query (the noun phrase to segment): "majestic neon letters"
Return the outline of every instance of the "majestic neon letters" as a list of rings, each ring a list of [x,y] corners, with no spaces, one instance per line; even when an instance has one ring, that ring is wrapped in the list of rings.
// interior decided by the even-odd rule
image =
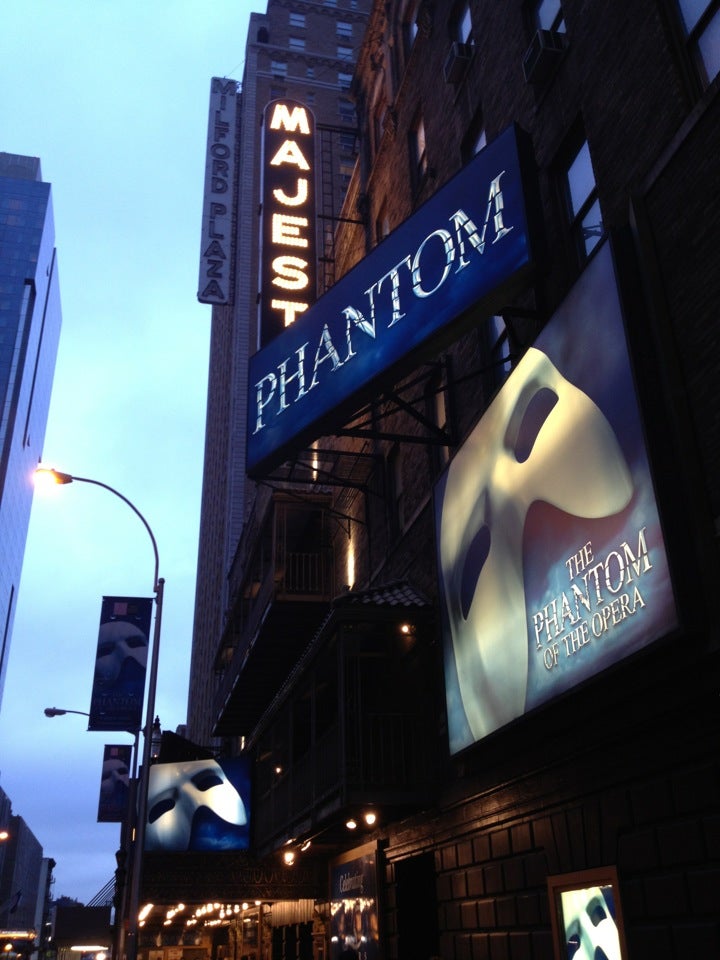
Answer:
[[[306,107],[296,102],[274,101],[266,110],[265,146],[266,152],[263,199],[263,247],[260,282],[262,311],[261,338],[265,343],[308,309],[315,298],[314,203],[311,183],[314,152],[312,119]]]
[[[482,269],[482,257],[488,244],[499,244],[513,229],[513,224],[505,224],[502,185],[503,170],[490,183],[484,221],[479,229],[465,210],[457,209],[444,224],[424,237],[414,252],[406,255],[364,291],[365,300],[361,305],[349,304],[335,317],[324,322],[317,342],[305,342],[255,383],[253,434],[257,434],[267,426],[269,418],[277,416],[305,397],[327,377],[337,372],[358,356],[367,340],[377,341],[384,331],[402,322],[416,299],[428,300],[462,271]],[[303,258],[285,256],[274,259],[275,284],[286,289],[297,289],[292,285],[301,283],[303,272]],[[291,245],[300,246],[302,239],[301,225],[292,216],[284,216],[278,226],[278,235]],[[286,316],[308,308],[289,301],[282,301]]]

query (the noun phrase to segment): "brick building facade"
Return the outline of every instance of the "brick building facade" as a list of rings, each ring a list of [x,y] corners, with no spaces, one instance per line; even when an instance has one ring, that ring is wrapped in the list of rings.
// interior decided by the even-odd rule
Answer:
[[[623,957],[714,955],[720,945],[716,892],[720,875],[720,783],[718,763],[718,631],[711,605],[718,572],[717,526],[720,509],[717,371],[720,199],[717,189],[720,118],[716,2],[692,22],[680,1],[518,3],[424,1],[375,3],[352,81],[360,128],[360,153],[335,239],[334,279],[341,282],[376,249],[393,249],[393,233],[513,124],[529,138],[539,229],[534,245],[534,272],[490,310],[484,300],[465,313],[465,326],[338,422],[327,417],[322,436],[263,474],[229,579],[227,616],[215,662],[220,680],[208,722],[229,750],[245,749],[255,760],[254,851],[265,859],[287,852],[331,876],[315,890],[314,948],[337,954],[345,929],[337,918],[377,910],[378,926],[344,939],[363,959],[376,949],[388,960],[438,956],[446,960],[536,960],[564,956],[566,933],[582,956],[618,956],[603,938],[611,923],[624,932]],[[609,255],[615,270],[642,424],[636,445],[646,445],[674,595],[641,647],[488,731],[453,742],[456,707],[446,697],[448,633],[438,566],[437,493],[481,421],[536,344],[543,344],[564,303]],[[593,890],[611,884],[614,904],[561,929],[555,891],[567,885]],[[344,895],[333,879],[343,863],[358,865],[370,849],[378,884],[372,896]],[[564,345],[568,365],[605,363],[593,333]],[[360,817],[370,810],[377,819],[364,828]],[[567,473],[586,466],[568,457]],[[628,605],[607,616],[634,616]]]

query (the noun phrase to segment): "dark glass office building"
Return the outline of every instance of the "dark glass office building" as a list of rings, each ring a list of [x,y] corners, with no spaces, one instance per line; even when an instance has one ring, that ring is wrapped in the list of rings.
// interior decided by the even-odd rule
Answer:
[[[39,159],[0,152],[0,703],[3,689],[32,499],[32,472],[40,458],[44,438],[61,321],[61,315],[50,183],[43,183]]]

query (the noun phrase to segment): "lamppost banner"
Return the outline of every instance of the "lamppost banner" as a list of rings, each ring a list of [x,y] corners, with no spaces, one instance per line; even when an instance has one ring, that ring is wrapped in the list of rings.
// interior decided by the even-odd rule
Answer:
[[[128,745],[106,745],[104,751],[101,784],[99,797],[97,822],[124,822],[128,808],[130,784],[129,776],[132,747]]]
[[[136,732],[141,726],[153,598],[104,597],[102,603],[88,730],[101,731],[123,731]]]

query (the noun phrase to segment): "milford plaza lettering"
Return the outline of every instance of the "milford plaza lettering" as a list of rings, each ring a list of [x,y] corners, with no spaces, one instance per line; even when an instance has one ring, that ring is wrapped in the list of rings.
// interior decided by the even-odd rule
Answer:
[[[502,184],[503,170],[491,181],[484,217],[480,229],[465,210],[459,209],[452,213],[446,226],[439,226],[424,238],[414,252],[406,255],[364,291],[362,303],[347,305],[334,320],[324,322],[317,342],[306,341],[255,384],[255,435],[263,430],[268,417],[280,415],[321,385],[325,377],[334,375],[357,357],[368,341],[380,341],[383,332],[401,323],[409,313],[408,296],[417,300],[429,300],[463,271],[482,269],[482,258],[488,244],[499,244],[513,229],[513,224],[505,224]],[[427,263],[429,277],[424,276]]]
[[[213,78],[211,90],[201,244],[201,255],[198,300],[207,303],[228,303],[231,295],[232,231],[234,148],[236,120],[236,97],[237,85],[236,81]]]

